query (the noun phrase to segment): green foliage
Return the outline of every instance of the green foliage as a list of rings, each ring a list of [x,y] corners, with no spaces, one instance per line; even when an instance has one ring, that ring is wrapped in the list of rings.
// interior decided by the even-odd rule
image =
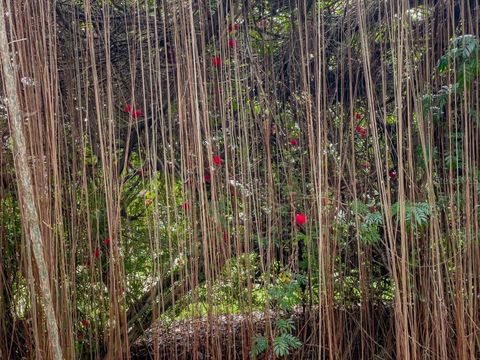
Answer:
[[[298,338],[292,335],[287,333],[283,333],[275,338],[273,341],[273,347],[275,355],[281,357],[289,355],[291,350],[299,348],[302,344],[298,339]]]
[[[383,218],[381,213],[379,212],[369,212],[365,217],[365,224],[370,226],[374,225],[378,225],[379,226],[383,224]]]
[[[218,284],[219,286],[218,291],[224,294],[224,299],[228,302],[232,303],[233,302],[237,303],[240,309],[247,309],[250,305],[250,296],[249,281],[252,286],[255,281],[255,276],[259,269],[259,256],[255,253],[251,253],[247,254],[243,254],[235,258],[228,261],[222,273],[222,277]],[[258,301],[256,296],[258,292],[262,292],[260,288],[257,287],[254,291],[253,302],[253,306],[261,307],[265,302]]]
[[[356,200],[352,202],[350,207],[353,213],[357,213],[361,215],[368,213],[369,209],[368,210],[368,205],[363,202],[359,200]]]
[[[361,292],[359,284],[359,274],[358,269],[350,269],[345,266],[345,264],[340,265],[343,267],[342,272],[336,272],[334,275],[335,283],[334,281],[335,289],[335,300],[343,304],[357,304],[361,297]],[[341,264],[341,261],[338,262]]]
[[[274,337],[272,342],[273,350],[276,356],[281,357],[289,355],[292,350],[297,349],[302,345],[301,341],[291,333],[296,329],[291,319],[280,319],[276,321],[276,328],[275,330],[280,332],[279,335]],[[263,336],[258,334],[253,337],[253,345],[250,354],[252,357],[256,357],[264,352],[268,349],[268,340]]]
[[[268,343],[267,339],[263,336],[258,334],[254,336],[252,349],[251,349],[250,353],[251,357],[256,357],[264,352],[268,347]]]
[[[361,225],[359,233],[361,239],[364,243],[368,245],[372,245],[378,243],[381,239],[379,231],[377,225],[368,225],[364,223],[364,224]]]
[[[377,212],[370,212],[365,215],[364,222],[360,228],[360,236],[363,242],[369,245],[377,244],[381,240],[379,229],[383,224],[383,218],[381,212],[375,211]]]
[[[255,276],[258,272],[259,260],[258,254],[254,253],[247,253],[231,259],[226,263],[218,279],[209,286],[210,294],[208,291],[208,287],[206,283],[202,284],[179,300],[175,306],[161,318],[170,321],[187,319],[205,316],[210,312],[217,315],[224,314],[231,314],[252,311],[259,311],[263,309],[268,300],[267,290],[256,282]],[[183,259],[182,262],[185,263],[187,259]]]
[[[351,204],[352,212],[360,217],[359,232],[360,239],[367,245],[373,245],[377,243],[381,240],[381,228],[384,226],[382,213],[362,202],[358,200]],[[411,202],[405,202],[405,219],[407,228],[417,230],[424,228],[428,223],[431,213],[429,204],[424,202],[419,202],[415,203]],[[392,215],[399,221],[399,217],[400,206],[398,202],[392,205]]]
[[[280,332],[282,334],[291,333],[295,328],[294,323],[292,319],[278,319],[276,322],[276,327]]]
[[[419,229],[425,227],[428,223],[431,212],[429,204],[424,202],[419,202],[415,203],[409,202],[405,202],[405,220],[408,228]],[[392,205],[392,214],[398,221],[400,217],[400,205],[398,202]]]
[[[275,284],[271,285],[268,291],[270,302],[273,308],[277,308],[284,311],[291,311],[295,305],[299,303],[301,299],[300,291],[300,286],[305,279],[304,277],[298,277],[295,279],[291,279],[291,274],[287,272],[282,272],[278,277]]]
[[[301,285],[306,284],[307,280],[306,276],[298,274],[294,276],[290,271],[281,271],[272,277],[274,279],[273,284],[268,286],[268,302],[273,311],[277,314],[287,314],[293,310],[294,306],[300,302],[301,298]],[[287,355],[293,350],[301,346],[299,339],[292,334],[295,330],[295,326],[294,321],[290,318],[285,318],[281,317],[276,320],[274,330],[272,336],[273,341],[271,345],[276,356],[282,357]],[[261,335],[256,335],[253,340],[253,345],[250,353],[252,357],[256,357],[268,349],[269,343],[267,339]]]
[[[463,138],[463,133],[459,132],[454,132],[448,135],[450,143],[452,144],[451,148],[444,157],[444,165],[447,169],[451,168],[454,170],[462,169],[463,165],[463,154],[462,150],[463,146],[462,144]]]
[[[352,213],[357,215],[360,219],[359,230],[358,232],[361,240],[368,245],[372,245],[378,243],[381,239],[380,232],[380,228],[383,224],[383,218],[381,212],[375,211],[373,206],[370,206],[359,200],[355,200],[351,205]]]
[[[456,72],[457,78],[457,82],[456,84],[460,91],[462,91],[464,84],[468,89],[472,82],[479,74],[480,69],[478,65],[478,51],[479,47],[477,38],[473,35],[463,35],[451,40],[450,48],[440,59],[437,65],[437,68],[440,73],[446,73],[452,70]]]
[[[278,356],[285,356],[289,354],[289,345],[286,339],[285,339],[282,334],[281,336],[275,338],[273,342],[273,346],[275,355]]]
[[[451,84],[442,86],[440,90],[435,94],[428,94],[423,96],[422,101],[423,108],[425,113],[431,113],[434,120],[438,120],[444,116],[444,109],[450,98],[463,94],[466,90],[470,89],[473,83],[480,75],[479,53],[480,54],[478,39],[473,35],[468,34],[452,39],[448,51],[438,60],[437,69],[440,74],[454,73],[456,82]]]

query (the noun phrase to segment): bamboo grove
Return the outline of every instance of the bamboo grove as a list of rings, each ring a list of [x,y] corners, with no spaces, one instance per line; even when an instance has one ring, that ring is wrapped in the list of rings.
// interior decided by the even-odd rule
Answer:
[[[0,359],[480,359],[480,231],[479,227],[480,131],[480,4],[478,0],[211,0],[0,0],[0,48],[1,52],[0,133]]]

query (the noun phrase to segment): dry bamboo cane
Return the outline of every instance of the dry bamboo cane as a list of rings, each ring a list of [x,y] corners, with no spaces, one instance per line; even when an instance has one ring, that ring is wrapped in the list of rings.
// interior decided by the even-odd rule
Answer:
[[[23,215],[22,219],[25,229],[28,229],[27,241],[30,239],[39,274],[41,294],[47,322],[48,326],[48,331],[53,353],[53,359],[63,359],[62,351],[59,340],[58,328],[52,301],[49,280],[49,275],[44,256],[43,249],[43,243],[33,191],[32,181],[27,159],[26,140],[23,132],[22,117],[20,110],[19,101],[17,94],[16,82],[14,74],[14,67],[10,58],[9,46],[7,38],[6,24],[4,16],[5,12],[3,2],[4,1],[0,1],[0,45],[1,61],[3,70],[4,84],[8,100],[9,121],[9,125],[11,129],[14,148],[14,159],[16,176],[19,196],[23,205],[22,210]]]

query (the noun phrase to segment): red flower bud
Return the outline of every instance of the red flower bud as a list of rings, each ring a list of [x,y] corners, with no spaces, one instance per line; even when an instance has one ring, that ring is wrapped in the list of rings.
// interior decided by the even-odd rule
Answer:
[[[210,183],[211,181],[211,174],[208,172],[207,171],[204,175],[204,180],[206,183]]]
[[[232,49],[236,48],[237,44],[237,41],[234,39],[229,39],[227,45],[228,43],[228,47]]]
[[[291,146],[298,146],[299,143],[297,139],[295,138],[291,138],[289,142]]]
[[[213,156],[213,162],[214,164],[219,166],[222,165],[223,160],[222,160],[221,156],[217,155],[215,156]]]
[[[143,112],[140,110],[136,110],[131,113],[131,114],[133,118],[138,118],[143,117]]]
[[[397,173],[395,169],[390,169],[388,172],[388,174],[389,178],[393,180],[394,179],[396,179],[397,175]]]
[[[101,253],[101,250],[98,248],[96,248],[93,253],[93,255],[95,258],[99,258]]]
[[[237,31],[239,28],[239,24],[230,24],[228,27],[228,31],[231,33]]]
[[[213,57],[212,61],[212,65],[215,67],[219,68],[222,64],[222,58],[220,56],[216,56],[214,57]]]
[[[295,221],[297,225],[304,225],[307,221],[307,216],[305,214],[301,213],[297,213],[295,216]]]
[[[143,114],[142,110],[134,110],[133,106],[130,104],[126,104],[124,108],[124,112],[129,114],[130,115],[134,118],[138,118],[143,116]]]
[[[355,128],[355,132],[363,139],[366,138],[367,134],[367,130],[361,126],[359,125],[358,124]]]

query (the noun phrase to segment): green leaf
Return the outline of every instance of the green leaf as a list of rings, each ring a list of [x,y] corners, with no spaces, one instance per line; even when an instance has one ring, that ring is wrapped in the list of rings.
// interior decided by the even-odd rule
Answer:
[[[251,357],[256,357],[262,353],[267,349],[268,345],[267,339],[263,336],[258,334],[254,336],[253,341],[253,346],[250,352]]]
[[[416,203],[406,202],[405,205],[405,220],[407,227],[412,228],[421,228],[427,225],[431,214],[429,203],[421,202]],[[399,219],[399,214],[400,208],[398,202],[392,205],[392,212],[393,216],[397,218],[397,222]]]
[[[360,229],[360,237],[363,242],[368,245],[372,245],[380,241],[381,238],[376,225],[369,226],[363,223]]]
[[[361,214],[365,214],[369,212],[369,209],[367,205],[361,201],[360,200],[356,200],[351,203],[351,208],[354,213]]]
[[[453,40],[453,45],[454,49],[463,49],[466,56],[469,56],[474,52],[478,45],[478,41],[475,36],[470,34],[465,34],[467,35],[460,36]]]
[[[293,349],[298,349],[302,344],[300,340],[296,337],[290,334],[284,334],[283,336],[286,340],[290,348],[291,347]]]
[[[281,334],[281,335],[275,338],[273,342],[273,346],[275,355],[280,357],[288,355],[290,353],[291,349],[298,349],[302,344],[297,337],[294,336],[290,334]]]
[[[447,70],[449,61],[449,57],[445,55],[439,59],[437,66],[437,68],[440,73],[444,73]]]
[[[286,334],[282,334],[274,339],[273,342],[273,346],[275,355],[280,357],[288,355],[290,351],[289,350],[289,345],[288,341],[285,337]]]
[[[279,330],[281,334],[291,333],[295,328],[294,323],[292,319],[278,319],[276,323],[276,326],[278,330]]]
[[[370,213],[366,215],[365,219],[365,223],[368,225],[382,225],[383,223],[383,218],[381,213],[379,212],[373,212],[375,213]]]

